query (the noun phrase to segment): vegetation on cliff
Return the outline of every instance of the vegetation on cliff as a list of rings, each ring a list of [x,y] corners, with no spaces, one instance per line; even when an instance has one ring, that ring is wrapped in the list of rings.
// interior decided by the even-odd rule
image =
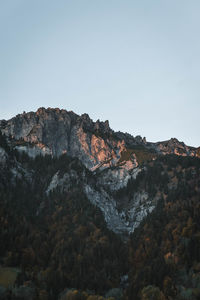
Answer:
[[[47,194],[46,190],[53,176],[57,171],[61,175],[75,170],[95,183],[95,177],[78,159],[63,155],[58,158],[49,156],[30,158],[24,153],[21,154],[8,145],[4,136],[0,135],[0,146],[6,151],[8,158],[6,163],[1,167],[0,178],[0,272],[0,295],[1,299],[77,300],[123,299],[128,300],[146,299],[163,300],[171,299],[182,300],[196,300],[200,298],[200,177],[200,159],[193,157],[184,157],[173,155],[157,156],[155,160],[143,159],[143,170],[137,175],[136,179],[130,179],[126,187],[115,192],[113,196],[118,200],[126,198],[127,204],[135,192],[146,190],[151,198],[159,199],[156,208],[141,223],[128,240],[124,241],[115,234],[107,229],[105,221],[100,210],[89,202],[81,186],[81,181],[74,182],[66,192],[57,188]],[[128,282],[123,280],[128,275]]]

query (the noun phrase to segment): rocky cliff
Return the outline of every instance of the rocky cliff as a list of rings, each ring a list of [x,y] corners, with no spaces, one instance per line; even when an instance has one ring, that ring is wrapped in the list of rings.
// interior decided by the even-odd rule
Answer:
[[[89,168],[97,167],[99,165],[105,163],[112,165],[120,156],[120,152],[124,150],[124,143],[111,137],[113,132],[109,127],[108,121],[104,122],[97,121],[94,124],[87,114],[79,116],[72,112],[58,109],[50,109],[39,108],[36,113],[31,112],[18,115],[14,118],[8,121],[1,121],[0,125],[3,133],[16,141],[16,147],[17,149],[26,151],[30,156],[35,156],[40,153],[43,154],[50,154],[54,156],[58,156],[65,153],[71,156],[76,156]]]
[[[15,144],[16,148],[21,151],[26,151],[30,156],[34,157],[39,154],[50,154],[54,156],[58,156],[65,153],[73,157],[79,158],[85,166],[93,171],[99,168],[118,167],[123,165],[126,170],[131,169],[138,166],[138,160],[136,156],[138,146],[142,146],[145,151],[153,152],[155,154],[171,154],[195,156],[199,156],[199,150],[195,148],[187,146],[183,143],[174,138],[168,141],[154,143],[146,142],[146,139],[139,136],[134,137],[129,134],[120,132],[114,132],[109,126],[109,121],[101,122],[98,120],[94,123],[86,113],[80,116],[71,111],[56,108],[52,109],[39,108],[36,112],[32,112],[20,114],[8,121],[4,120],[0,120],[0,128],[3,134],[10,137]]]
[[[57,188],[59,188],[65,191],[76,182],[80,182],[86,195],[91,202],[99,207],[102,211],[109,228],[118,233],[127,232],[132,232],[139,224],[144,217],[155,207],[159,197],[150,197],[145,189],[130,196],[129,203],[124,202],[119,211],[117,202],[114,196],[115,192],[126,187],[129,180],[135,180],[140,172],[144,169],[145,162],[155,160],[159,155],[174,154],[184,156],[199,156],[199,149],[187,146],[176,139],[172,139],[164,142],[152,143],[146,141],[146,139],[139,136],[134,137],[128,133],[114,132],[109,126],[108,121],[102,122],[99,121],[93,122],[87,114],[79,116],[71,111],[61,110],[57,108],[40,108],[35,112],[23,113],[7,121],[5,120],[0,121],[0,128],[2,133],[6,136],[11,147],[21,152],[24,151],[31,157],[35,157],[39,154],[43,156],[47,154],[53,157],[58,157],[64,154],[70,157],[76,158],[88,169],[92,172],[94,178],[91,182],[84,173],[78,173],[73,170],[60,175],[57,171],[52,177],[46,189],[47,194]],[[20,169],[20,165],[15,163],[12,172],[17,176],[24,172],[26,176],[31,177],[29,171]],[[5,165],[9,155],[0,147],[0,161],[1,165]]]
[[[24,113],[8,121],[2,120],[0,124],[0,241],[1,248],[0,261],[0,299],[12,299],[36,300],[41,299],[55,300],[72,299],[151,299],[199,299],[200,265],[200,203],[200,167],[199,150],[188,146],[174,138],[168,141],[153,143],[147,142],[145,138],[111,130],[107,122],[94,122],[85,114],[81,116],[64,110],[43,108],[34,113]]]

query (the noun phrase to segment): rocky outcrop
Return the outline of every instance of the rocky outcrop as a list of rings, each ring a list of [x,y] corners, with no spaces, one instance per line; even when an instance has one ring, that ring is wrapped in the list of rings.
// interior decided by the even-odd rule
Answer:
[[[121,153],[126,147],[123,139],[116,139],[112,130],[110,129],[108,121],[102,122],[98,121],[94,123],[87,114],[79,116],[72,112],[69,112],[65,110],[40,108],[36,113],[31,112],[18,115],[10,120],[6,121],[5,120],[0,123],[2,133],[11,138],[15,144],[15,147],[20,151],[25,151],[32,157],[42,153],[42,155],[49,154],[55,156],[59,156],[64,153],[80,159],[87,168],[94,170],[98,168],[103,168],[117,165]]]
[[[129,234],[134,231],[135,228],[138,227],[143,218],[155,208],[158,199],[153,199],[145,192],[138,192],[134,194],[128,204],[125,201],[119,210],[117,201],[113,195],[112,191],[119,189],[121,185],[114,184],[110,186],[109,183],[106,184],[97,178],[95,185],[93,179],[86,178],[86,175],[84,171],[78,173],[72,169],[70,171],[61,175],[59,171],[53,176],[47,188],[46,193],[48,194],[53,191],[59,190],[65,193],[69,191],[78,184],[91,203],[100,208],[103,214],[108,227],[110,229],[116,233],[124,235]],[[135,178],[140,171],[138,167],[134,174]],[[43,204],[42,204],[38,211],[39,214],[42,209]],[[122,183],[123,187],[127,183]]]
[[[168,141],[154,143],[150,143],[140,136],[134,137],[128,133],[116,132],[109,128],[109,121],[101,122],[98,120],[94,123],[86,113],[80,116],[70,111],[62,110],[57,108],[52,109],[39,108],[36,113],[32,112],[21,114],[7,121],[4,120],[0,121],[0,131],[8,137],[10,145],[20,151],[25,151],[29,156],[34,157],[39,154],[44,155],[59,156],[63,154],[78,158],[81,163],[93,173],[92,177],[95,184],[89,180],[84,172],[80,173],[72,169],[62,174],[56,172],[52,178],[46,190],[47,195],[52,191],[58,188],[63,192],[68,192],[75,185],[79,184],[90,201],[101,209],[109,228],[118,233],[126,232],[130,233],[137,227],[145,216],[154,209],[158,200],[150,198],[146,191],[135,192],[126,204],[126,201],[119,205],[113,194],[118,190],[125,187],[130,179],[135,179],[141,170],[144,159],[155,159],[155,155],[160,155],[173,154],[187,156],[200,156],[199,149],[187,146],[183,143],[174,138]],[[31,170],[25,171],[18,163],[14,162],[10,170],[13,178],[24,178],[29,181],[31,180]],[[3,148],[0,148],[0,165],[5,166],[7,162],[8,155]],[[38,211],[42,210],[42,205]]]
[[[124,165],[114,168],[109,168],[103,171],[98,173],[98,177],[97,178],[99,187],[100,186],[102,186],[112,192],[122,188],[126,186],[128,182],[129,179],[135,179],[141,170],[137,165],[136,163],[134,166],[134,162],[129,161],[124,164]]]
[[[8,156],[5,150],[1,147],[0,148],[0,164],[1,166],[5,166]]]
[[[5,149],[1,147],[0,148],[0,189],[3,182],[6,187],[9,183],[14,184],[16,183],[16,180],[21,179],[23,179],[22,178],[28,182],[31,182],[32,180],[32,174],[31,170],[24,169],[18,161],[13,157],[12,157],[11,153],[7,153]],[[9,182],[5,179],[8,177],[9,178]]]
[[[166,141],[160,142],[155,143],[154,146],[155,150],[159,153],[166,155],[167,154],[172,154],[184,156],[195,156],[200,157],[200,152],[199,154],[198,148],[190,147],[186,145],[182,142],[175,138],[171,138],[171,139]]]
[[[59,156],[65,153],[71,156],[79,158],[86,167],[94,171],[99,168],[104,169],[110,167],[118,166],[122,152],[128,149],[134,149],[135,146],[141,146],[147,150],[154,151],[158,154],[170,154],[196,156],[200,156],[200,151],[196,148],[187,146],[183,143],[174,138],[168,141],[154,143],[150,143],[140,136],[134,137],[128,133],[116,132],[109,128],[109,121],[101,122],[98,120],[94,123],[86,113],[80,116],[71,111],[56,108],[52,109],[39,108],[36,112],[23,113],[7,121],[5,120],[0,121],[0,128],[3,134],[11,138],[16,148],[20,151],[26,151],[32,158],[39,154],[43,155],[47,154],[55,156]],[[136,162],[133,167],[137,167]]]

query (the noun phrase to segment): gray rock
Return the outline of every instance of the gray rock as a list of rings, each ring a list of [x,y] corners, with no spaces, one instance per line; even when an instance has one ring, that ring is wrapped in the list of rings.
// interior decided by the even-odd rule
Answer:
[[[128,133],[116,132],[110,129],[108,121],[102,122],[98,120],[94,123],[87,114],[79,116],[72,112],[61,109],[44,108],[40,108],[35,112],[23,113],[7,121],[4,120],[0,121],[0,130],[6,135],[14,139],[16,143],[16,148],[20,151],[26,151],[32,158],[39,154],[43,155],[48,154],[55,156],[59,156],[65,152],[71,156],[79,158],[87,168],[94,170],[100,168],[102,169],[117,166],[122,152],[128,148],[140,145],[149,149],[154,149],[155,153],[168,154],[173,153],[179,155],[183,155],[198,156],[198,149],[187,146],[176,139],[172,139],[168,141],[155,143],[150,143],[146,142],[146,138],[139,136],[134,137]]]
[[[8,156],[4,149],[0,147],[0,165],[5,166]]]
[[[77,173],[73,168],[69,171],[62,175],[58,172],[53,176],[49,185],[46,190],[47,195],[57,187],[63,192],[67,192],[74,184],[79,184],[90,201],[101,209],[108,227],[116,233],[131,233],[140,223],[142,219],[155,208],[156,204],[159,199],[149,197],[145,190],[133,194],[132,197],[120,205],[114,197],[114,192],[126,186],[130,178],[135,179],[141,170],[133,149],[151,150],[158,154],[169,154],[199,156],[199,150],[188,146],[174,138],[168,141],[154,143],[150,143],[140,136],[134,137],[128,133],[116,132],[110,129],[108,121],[102,122],[98,120],[94,123],[87,114],[79,116],[72,112],[56,108],[52,109],[39,108],[36,112],[23,113],[7,121],[4,120],[0,121],[0,129],[6,136],[10,138],[10,142],[14,147],[20,151],[25,151],[30,157],[34,157],[39,154],[46,155],[59,156],[65,154],[78,158],[85,166],[93,172],[95,180],[95,185],[86,177],[84,172]],[[32,176],[31,171],[27,172],[16,161],[11,169],[12,178],[24,178],[30,181]],[[4,149],[0,148],[0,165],[5,166],[8,159],[8,155]],[[43,208],[43,202],[38,209],[37,215]]]

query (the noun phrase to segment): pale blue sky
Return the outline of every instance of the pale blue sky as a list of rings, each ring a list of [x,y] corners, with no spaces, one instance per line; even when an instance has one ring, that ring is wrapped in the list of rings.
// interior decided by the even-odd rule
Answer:
[[[0,119],[7,119],[24,111],[34,111],[39,107],[57,107],[72,110],[79,114],[88,113],[92,119],[109,120],[111,128],[137,135],[146,136],[148,141],[155,141],[164,140],[174,137],[190,145],[200,146],[200,124],[199,120],[200,104],[200,0],[184,0],[74,0],[0,0]]]

